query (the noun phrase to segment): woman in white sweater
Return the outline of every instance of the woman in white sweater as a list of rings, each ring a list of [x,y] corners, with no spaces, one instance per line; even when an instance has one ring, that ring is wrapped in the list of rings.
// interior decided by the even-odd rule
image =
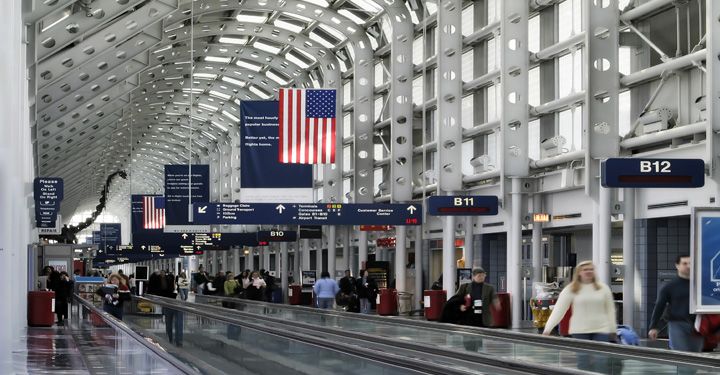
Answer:
[[[613,296],[608,286],[596,280],[594,266],[591,261],[584,261],[576,266],[572,282],[563,289],[545,326],[543,335],[550,335],[551,331],[558,325],[570,307],[572,307],[572,315],[570,319],[569,332],[573,338],[597,341],[607,342],[615,335],[617,323],[616,322],[614,301]],[[590,356],[578,354],[578,367],[584,370],[601,371],[608,365],[601,357],[596,360]]]

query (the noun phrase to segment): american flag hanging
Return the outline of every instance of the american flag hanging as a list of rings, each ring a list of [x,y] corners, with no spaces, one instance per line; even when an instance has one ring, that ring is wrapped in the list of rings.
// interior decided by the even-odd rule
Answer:
[[[279,93],[279,162],[284,163],[317,164],[334,163],[336,146],[336,90],[322,89],[290,89],[282,88]]]
[[[159,196],[143,196],[143,229],[163,229],[165,225],[165,197]]]

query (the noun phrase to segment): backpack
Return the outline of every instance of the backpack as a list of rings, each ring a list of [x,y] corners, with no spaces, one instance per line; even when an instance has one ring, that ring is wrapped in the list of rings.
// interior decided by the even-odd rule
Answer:
[[[619,342],[624,345],[638,346],[640,341],[639,337],[635,331],[631,328],[627,326],[622,325],[618,325],[616,332]]]

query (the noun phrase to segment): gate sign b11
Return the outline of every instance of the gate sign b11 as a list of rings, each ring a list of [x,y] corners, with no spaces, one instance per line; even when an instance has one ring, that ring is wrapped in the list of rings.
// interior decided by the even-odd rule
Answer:
[[[498,214],[498,196],[432,196],[428,198],[428,214],[435,216],[469,216],[494,215]]]
[[[609,188],[695,188],[704,186],[705,172],[705,167],[703,159],[651,159],[629,158],[611,158],[602,162],[601,171],[602,186]]]

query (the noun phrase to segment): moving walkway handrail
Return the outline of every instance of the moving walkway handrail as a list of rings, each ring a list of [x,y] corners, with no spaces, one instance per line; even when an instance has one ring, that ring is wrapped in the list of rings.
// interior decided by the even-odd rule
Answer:
[[[525,344],[531,343],[549,347],[560,348],[564,350],[594,352],[604,354],[609,354],[626,359],[647,361],[651,360],[671,365],[681,363],[686,366],[715,370],[720,368],[720,359],[711,356],[698,353],[682,352],[656,348],[622,345],[586,340],[556,337],[506,330],[467,326],[408,319],[397,317],[391,318],[364,314],[352,313],[329,310],[321,310],[311,307],[272,303],[221,296],[205,295],[195,295],[196,298],[216,299],[222,301],[246,304],[254,304],[259,306],[301,311],[318,315],[335,316],[360,320],[395,324],[444,332],[450,331],[474,334],[481,334],[487,337],[519,342]]]
[[[130,328],[124,323],[111,315],[95,306],[77,294],[73,294],[74,299],[89,310],[102,318],[104,322],[117,331],[120,331],[129,336],[148,349],[154,354],[169,364],[183,374],[199,374],[198,370],[191,367],[151,343],[148,338],[139,334]]]
[[[375,336],[368,334],[341,330],[304,323],[275,318],[209,305],[189,303],[163,297],[146,295],[138,298],[149,302],[174,308],[215,317],[224,321],[240,325],[255,325],[242,320],[221,314],[230,311],[236,316],[262,320],[273,323],[274,327],[281,326],[289,327],[287,332],[309,331],[315,334],[319,333],[366,342],[371,342],[382,345],[432,355],[438,357],[444,357],[459,361],[468,362],[473,365],[490,367],[494,369],[501,369],[506,372],[525,374],[559,375],[568,374],[588,374],[588,372],[574,369],[568,369],[531,362],[526,362],[474,352],[462,352],[434,347],[407,341]],[[451,373],[448,368],[443,366],[440,373],[445,374]],[[362,348],[373,356],[378,355],[378,351],[369,350]],[[426,362],[419,367],[424,371],[431,362]],[[353,351],[357,351],[360,347],[353,345],[348,345]],[[331,341],[333,347],[342,343]],[[263,331],[268,331],[268,328],[261,326]],[[392,355],[393,360],[398,358]],[[268,307],[277,306],[276,304]]]

